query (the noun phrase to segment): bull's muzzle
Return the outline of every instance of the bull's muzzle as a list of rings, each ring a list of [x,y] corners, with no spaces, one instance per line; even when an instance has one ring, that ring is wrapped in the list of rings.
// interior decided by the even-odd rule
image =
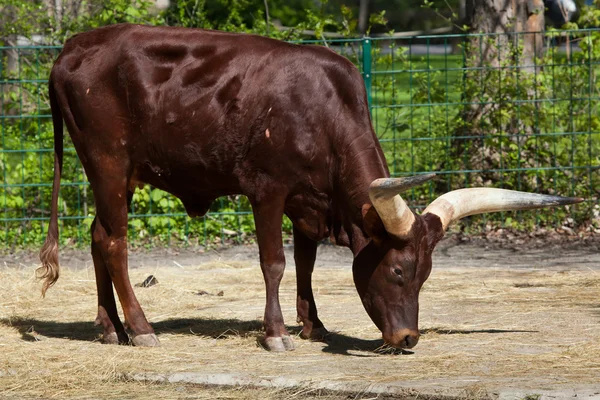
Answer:
[[[388,344],[396,348],[404,348],[402,349],[412,348],[418,343],[420,335],[418,331],[404,328],[396,331],[391,335],[383,335],[384,341]]]

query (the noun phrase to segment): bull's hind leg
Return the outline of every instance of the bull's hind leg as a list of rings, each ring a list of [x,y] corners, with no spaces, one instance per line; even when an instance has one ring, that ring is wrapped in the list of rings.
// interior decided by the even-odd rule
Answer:
[[[297,304],[298,322],[303,324],[303,328],[301,334],[302,338],[320,341],[325,339],[328,333],[319,319],[312,289],[312,275],[314,268],[318,243],[310,239],[298,229],[295,226],[293,230],[294,238],[294,255],[296,266],[297,288]]]
[[[118,314],[113,291],[112,281],[106,265],[102,256],[101,247],[101,243],[106,241],[105,232],[103,229],[96,230],[97,217],[95,218],[91,226],[92,240],[91,250],[94,266],[98,296],[98,312],[95,324],[103,326],[103,342],[109,344],[124,344],[129,342],[128,336]]]
[[[264,277],[266,288],[266,304],[264,318],[265,335],[264,342],[265,347],[271,351],[279,351],[294,350],[293,342],[285,327],[279,300],[279,288],[285,267],[285,258],[283,250],[282,234],[281,230],[284,206],[284,201],[282,197],[263,202],[252,204],[256,227],[257,240],[259,248],[261,269]]]
[[[119,298],[127,324],[133,333],[132,344],[139,346],[158,346],[159,342],[152,328],[149,324],[138,302],[130,283],[127,265],[127,244],[128,204],[127,180],[125,176],[111,171],[106,165],[102,176],[90,179],[94,194],[97,212],[94,229],[92,236],[96,257],[103,262]],[[99,290],[99,296],[104,295],[104,302],[109,296],[106,274],[99,270],[101,281],[97,283]]]
[[[92,238],[96,236],[100,240],[92,240],[91,250],[94,266],[98,296],[98,312],[95,324],[103,326],[103,337],[102,341],[107,344],[125,344],[129,343],[129,338],[121,321],[119,318],[114,295],[112,280],[105,263],[100,250],[100,243],[106,239],[102,237],[104,231],[100,230],[96,231],[96,219],[95,217],[91,227]],[[130,207],[133,195],[133,191],[128,191],[127,200],[128,208]]]

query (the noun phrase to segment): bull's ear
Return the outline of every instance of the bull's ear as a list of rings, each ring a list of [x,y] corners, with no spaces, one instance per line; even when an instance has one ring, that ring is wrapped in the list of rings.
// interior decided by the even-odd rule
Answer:
[[[444,237],[445,231],[440,217],[434,214],[429,213],[422,215],[422,219],[427,227],[427,237],[429,248],[433,249],[442,238]]]
[[[365,231],[374,242],[378,245],[386,238],[388,234],[380,217],[375,208],[370,204],[365,204],[362,206],[363,226]]]

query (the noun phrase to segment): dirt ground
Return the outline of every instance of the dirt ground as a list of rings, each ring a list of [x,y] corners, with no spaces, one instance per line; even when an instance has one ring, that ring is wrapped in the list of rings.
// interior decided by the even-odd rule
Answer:
[[[205,252],[178,249],[130,252],[131,279],[135,284],[154,274],[160,283],[149,288],[136,288],[137,295],[163,346],[149,349],[99,344],[100,330],[94,326],[96,295],[93,267],[87,251],[61,250],[63,273],[56,286],[50,289],[45,299],[39,297],[40,284],[34,278],[36,254],[25,253],[0,257],[0,398],[134,398],[143,397],[186,398],[331,398],[566,398],[600,398],[600,252],[597,244],[590,243],[545,247],[483,242],[465,243],[461,239],[444,241],[435,252],[433,272],[421,292],[420,326],[423,337],[412,351],[391,354],[377,350],[382,346],[381,335],[364,311],[352,282],[350,253],[347,249],[320,245],[313,284],[321,318],[332,334],[328,343],[307,342],[296,337],[296,351],[279,354],[268,353],[258,345],[264,304],[264,287],[255,246],[239,246]],[[295,320],[295,282],[292,248],[285,248],[288,265],[280,293],[284,316],[291,332],[299,333]]]

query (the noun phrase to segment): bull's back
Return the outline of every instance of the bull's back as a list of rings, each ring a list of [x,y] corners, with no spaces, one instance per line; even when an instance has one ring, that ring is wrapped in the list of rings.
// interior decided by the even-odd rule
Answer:
[[[355,127],[366,132],[370,129],[360,75],[348,61],[324,48],[301,47],[257,36],[178,28],[116,25],[80,34],[68,41],[53,71],[53,80],[64,89],[63,98],[74,115],[71,132],[79,154],[102,153],[127,160],[134,180],[150,183],[182,197],[214,197],[225,194],[245,193],[258,181],[268,179],[293,185],[309,185],[325,191],[332,160],[332,143],[349,132],[339,132],[339,119],[356,120]]]

